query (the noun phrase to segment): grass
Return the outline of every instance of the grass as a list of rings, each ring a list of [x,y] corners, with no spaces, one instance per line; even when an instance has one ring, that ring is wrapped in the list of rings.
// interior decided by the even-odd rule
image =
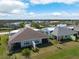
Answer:
[[[49,47],[45,47],[47,48],[40,49],[40,51],[39,55],[34,56],[33,55],[34,59],[79,59],[79,42],[68,42],[66,43],[62,45],[63,44],[59,44]],[[57,46],[61,47],[63,49],[58,49]]]
[[[0,45],[1,43],[0,48],[0,59],[6,59],[8,57],[6,51],[7,53],[7,45],[8,35],[0,35]]]
[[[1,36],[1,40],[0,41],[2,45],[6,45],[8,40],[8,35],[1,35],[0,38]]]
[[[52,40],[50,41],[55,45],[59,43],[56,39]]]
[[[60,51],[59,52],[55,54],[50,54],[52,55],[48,56],[45,58],[43,59],[73,59],[75,57],[77,59],[79,58],[79,47],[75,47],[73,48],[67,49]]]

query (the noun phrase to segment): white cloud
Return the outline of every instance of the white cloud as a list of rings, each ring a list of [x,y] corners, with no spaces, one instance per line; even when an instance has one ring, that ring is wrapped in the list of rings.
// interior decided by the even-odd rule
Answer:
[[[63,11],[59,12],[57,12],[45,13],[35,14],[35,13],[31,16],[27,18],[36,19],[79,19],[79,12],[75,12],[71,13]]]
[[[27,3],[25,4],[19,0],[0,0],[0,19],[53,19],[66,18],[74,18],[72,19],[77,18],[79,18],[79,12],[77,13],[78,12],[74,13],[68,13],[63,11],[61,12],[57,12],[45,13],[41,13],[39,14],[32,12],[27,13],[26,7],[27,9],[29,6],[29,4]],[[55,2],[62,3],[60,2],[65,3],[73,3],[79,1],[77,0],[31,0],[32,3],[37,4],[46,4]]]
[[[6,16],[8,14],[2,13],[0,13],[0,16]]]
[[[24,9],[28,8],[29,3],[28,5],[28,3],[25,4],[19,0],[0,0],[0,13],[16,13],[20,12],[21,14],[21,11],[26,10]]]
[[[27,13],[27,9],[29,6],[29,4],[28,3],[24,3],[20,1],[22,0],[0,0],[0,19],[12,19],[25,18],[25,16]]]
[[[59,3],[72,4],[78,2],[79,2],[79,0],[30,0],[31,3],[36,4],[42,4],[55,3]]]
[[[59,12],[55,12],[51,14],[57,16],[61,15],[61,13]]]
[[[18,11],[16,10],[12,12],[15,14],[9,14],[3,13],[5,14],[0,13],[0,19],[21,19],[19,20],[24,19],[30,19],[28,20],[33,19],[53,19],[51,20],[56,19],[79,19],[79,12],[77,12],[69,13],[64,11],[58,12],[44,13],[38,13],[38,14],[33,12],[27,13],[24,12],[26,11]],[[22,12],[24,13],[19,13]]]
[[[58,12],[46,13],[39,13],[41,14],[33,13],[32,11],[33,15],[27,15],[27,18],[25,19],[79,19],[79,12],[75,13],[74,11],[74,13],[70,13],[63,11],[62,12]]]

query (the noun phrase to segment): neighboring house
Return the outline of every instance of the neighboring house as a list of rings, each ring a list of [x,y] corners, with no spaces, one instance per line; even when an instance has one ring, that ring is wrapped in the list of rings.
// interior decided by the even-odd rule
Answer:
[[[67,26],[67,24],[58,24],[58,25],[53,27],[49,27],[41,29],[42,32],[50,36],[53,31],[54,33],[54,29],[58,27],[66,27],[67,29],[74,30],[74,26]]]
[[[52,33],[52,35],[56,37],[57,40],[61,40],[63,36],[64,37],[65,37],[76,34],[76,31],[70,29],[66,27],[56,27]]]
[[[3,25],[5,26],[3,27],[7,27],[15,30],[16,28],[17,30],[20,26],[18,24],[14,23],[8,23]]]
[[[42,32],[50,36],[53,31],[55,28],[56,27],[46,27],[48,28],[44,28],[40,30]]]
[[[75,25],[69,25],[66,27],[72,30],[74,30]]]
[[[57,27],[66,27],[68,25],[66,24],[58,24]]]
[[[79,26],[75,26],[74,29],[77,33],[77,37],[79,37]]]
[[[67,24],[58,24],[57,27],[66,27],[72,30],[74,30],[75,25],[68,25],[67,27]]]
[[[78,26],[74,25],[69,25],[71,26],[67,26],[68,28],[77,32],[76,36],[77,35],[78,38],[79,36],[79,26],[77,25]]]
[[[36,45],[44,43],[48,43],[48,36],[47,35],[42,33],[38,31],[35,31],[29,28],[25,28],[23,29],[17,33],[12,36],[10,36],[8,43],[9,50],[17,50],[21,48],[29,46],[33,46],[32,43],[33,45],[32,41],[35,42]]]

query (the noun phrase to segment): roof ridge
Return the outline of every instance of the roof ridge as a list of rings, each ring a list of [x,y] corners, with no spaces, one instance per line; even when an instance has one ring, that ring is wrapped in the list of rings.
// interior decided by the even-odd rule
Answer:
[[[15,34],[12,36],[11,35],[12,39],[8,40],[11,41],[13,39],[25,30],[25,28],[21,28],[23,29],[19,29],[21,30],[19,31]],[[9,36],[9,38],[10,38],[10,37]]]

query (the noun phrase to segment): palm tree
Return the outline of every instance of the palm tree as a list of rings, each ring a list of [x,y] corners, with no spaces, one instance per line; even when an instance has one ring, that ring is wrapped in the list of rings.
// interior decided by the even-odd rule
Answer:
[[[22,55],[26,57],[28,59],[30,59],[31,51],[29,49],[25,49],[22,51]]]

